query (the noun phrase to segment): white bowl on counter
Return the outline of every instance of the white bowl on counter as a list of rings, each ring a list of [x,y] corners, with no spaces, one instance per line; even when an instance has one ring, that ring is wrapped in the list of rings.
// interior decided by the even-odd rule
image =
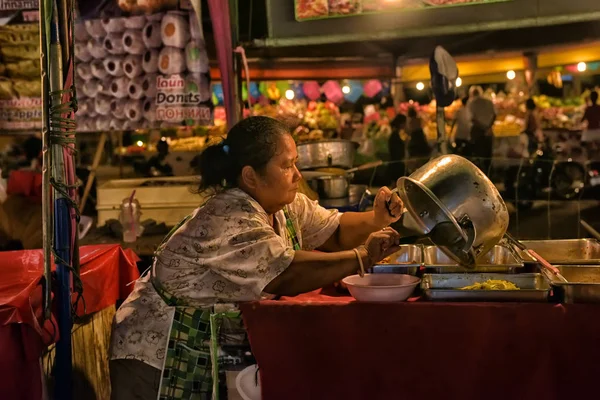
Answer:
[[[346,277],[342,281],[347,287],[353,297],[358,301],[371,302],[402,302],[409,298],[422,279],[414,276],[401,274],[365,274],[365,276],[354,275]]]

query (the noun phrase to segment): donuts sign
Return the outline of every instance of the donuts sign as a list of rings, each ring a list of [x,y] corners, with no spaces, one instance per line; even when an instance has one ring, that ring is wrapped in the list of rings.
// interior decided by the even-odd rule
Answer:
[[[78,60],[76,85],[82,106],[77,114],[80,130],[101,130],[105,128],[119,130],[153,128],[177,125],[208,125],[212,123],[212,107],[210,85],[209,62],[201,29],[197,16],[193,11],[168,11],[164,13],[138,15],[129,17],[90,19],[76,24],[75,34],[76,38],[75,53]]]

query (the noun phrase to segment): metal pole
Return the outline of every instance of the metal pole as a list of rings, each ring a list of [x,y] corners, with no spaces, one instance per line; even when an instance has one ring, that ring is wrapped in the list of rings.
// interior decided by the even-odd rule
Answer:
[[[233,98],[233,111],[235,114],[235,120],[236,124],[241,118],[242,114],[241,83],[242,82],[241,75],[242,69],[240,65],[240,54],[233,52],[233,80],[232,84]],[[232,49],[235,49],[239,44],[239,34],[238,23],[239,13],[238,0],[229,0],[230,21],[231,33]]]

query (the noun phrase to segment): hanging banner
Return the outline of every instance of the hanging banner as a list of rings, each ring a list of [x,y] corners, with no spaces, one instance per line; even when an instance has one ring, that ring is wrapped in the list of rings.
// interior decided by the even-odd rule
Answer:
[[[406,10],[427,9],[452,6],[472,5],[486,3],[491,3],[511,0],[403,0],[399,1],[381,0],[295,0],[295,15],[297,21],[320,19],[388,12]]]
[[[79,131],[125,130],[204,125],[211,125],[213,106],[211,100],[209,63],[202,32],[196,13],[192,10],[159,12],[154,14],[104,19],[89,19],[76,24],[75,55],[77,59],[77,94],[81,105],[77,115]],[[150,11],[133,7],[131,2],[118,2],[126,12]]]
[[[39,45],[39,29],[37,24],[20,24],[18,25],[8,25],[0,27],[0,130],[34,130],[41,129],[42,124],[41,109],[41,95]]]

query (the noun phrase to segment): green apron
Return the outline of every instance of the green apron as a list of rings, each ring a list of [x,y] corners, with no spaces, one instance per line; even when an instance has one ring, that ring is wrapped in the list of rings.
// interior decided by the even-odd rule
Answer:
[[[249,346],[240,311],[217,311],[215,306],[203,308],[191,307],[184,301],[171,295],[153,274],[150,279],[155,289],[167,305],[176,308],[169,335],[159,394],[159,400],[177,400],[182,399],[219,400],[219,375],[224,376],[224,367],[227,360],[218,356],[224,343],[236,346]],[[294,250],[300,250],[300,245],[293,222],[290,217],[287,208],[283,209],[287,223],[285,227]],[[154,254],[159,255],[172,235],[193,216],[189,215],[170,231]],[[240,332],[244,338],[240,339]]]

